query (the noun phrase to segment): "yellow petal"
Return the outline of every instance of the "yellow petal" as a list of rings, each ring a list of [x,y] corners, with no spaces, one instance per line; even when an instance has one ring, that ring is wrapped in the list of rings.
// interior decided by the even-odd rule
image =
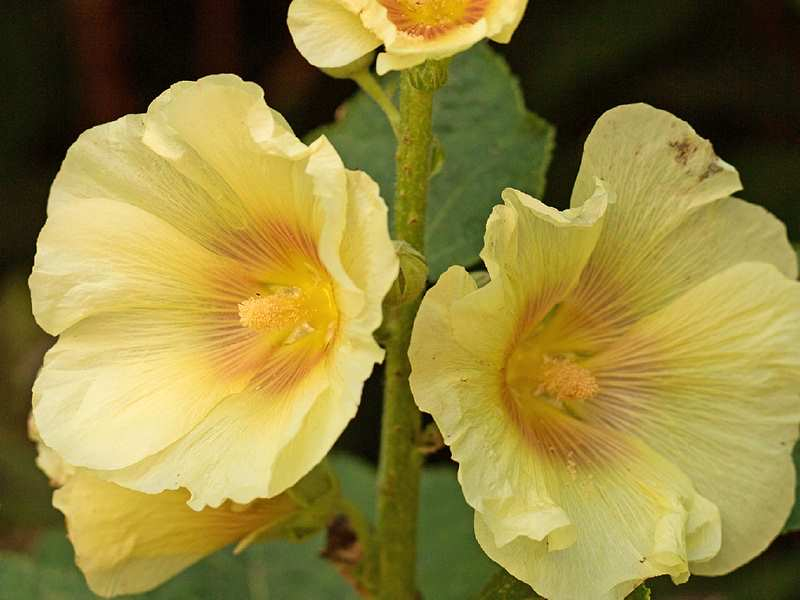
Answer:
[[[384,33],[383,37],[393,41],[385,41],[386,51],[379,54],[376,63],[376,70],[379,75],[383,75],[391,71],[407,69],[423,63],[427,60],[441,60],[467,50],[475,44],[488,36],[486,19],[481,19],[475,23],[465,27],[460,27],[443,37],[428,41],[416,36],[410,36],[397,32],[394,25],[383,25],[379,30],[390,29],[392,34]]]
[[[276,492],[286,488],[300,477],[299,466],[307,464],[315,464],[321,460],[356,413],[363,382],[370,374],[373,363],[382,360],[383,352],[376,344],[372,334],[382,321],[381,302],[397,275],[399,264],[392,245],[387,236],[387,210],[374,181],[362,172],[348,172],[348,213],[346,230],[342,240],[341,259],[343,267],[355,285],[365,293],[361,305],[352,304],[352,318],[346,323],[348,346],[336,354],[329,364],[330,387],[319,396],[307,414],[300,429],[288,444],[280,451],[273,471],[270,492]],[[338,305],[346,303],[343,298]]]
[[[509,462],[496,465],[510,473],[508,494],[512,501],[484,505],[482,510],[476,507],[475,528],[477,540],[488,555],[516,577],[528,583],[542,596],[556,600],[571,598],[590,598],[600,600],[622,600],[644,579],[668,573],[677,584],[689,579],[689,557],[713,555],[720,549],[720,517],[715,506],[694,491],[687,477],[655,452],[630,438],[609,436],[600,429],[577,428],[586,437],[581,440],[571,422],[562,431],[568,435],[552,438],[553,448],[543,453],[541,447],[520,445],[516,457],[508,451]],[[538,540],[537,524],[551,524],[552,519],[541,511],[531,490],[537,490],[547,482],[559,510],[569,519],[570,529],[555,532],[570,535],[566,540],[552,536]],[[530,512],[518,513],[513,522],[506,511],[514,502],[518,507],[527,504]],[[484,463],[461,462],[461,470],[489,467]]]
[[[369,177],[347,172],[335,150],[324,137],[307,147],[295,137],[285,120],[264,104],[262,89],[232,76],[215,76],[175,85],[153,102],[146,115],[129,117],[85,133],[71,149],[55,184],[31,284],[37,318],[53,333],[63,332],[35,385],[34,412],[45,443],[74,465],[95,470],[99,475],[151,493],[186,485],[200,507],[234,497],[240,500],[279,494],[316,464],[355,412],[363,382],[383,355],[371,335],[381,319],[381,303],[398,269],[388,233],[385,207]],[[324,436],[304,427],[296,459],[277,459],[305,424],[325,421]],[[259,458],[251,470],[244,469],[255,447]]]
[[[285,359],[278,355],[264,366],[262,380],[271,382],[272,389],[257,387],[227,398],[200,425],[171,447],[127,469],[100,475],[129,487],[149,492],[181,486],[192,490],[192,506],[218,505],[226,496],[243,503],[257,497],[274,496],[291,486],[326,454],[356,411],[363,383],[383,354],[371,334],[381,322],[381,302],[397,273],[397,260],[387,233],[386,208],[378,194],[377,186],[364,173],[348,173],[347,213],[336,214],[336,198],[331,198],[326,221],[346,220],[344,235],[320,240],[320,251],[329,271],[338,276],[337,303],[341,313],[340,331],[325,358],[310,351],[303,355],[303,347],[285,349]],[[285,375],[290,364],[309,365],[296,385],[276,388],[275,382]],[[255,452],[257,459],[247,458]]]
[[[795,472],[791,454],[798,432],[800,405],[796,391],[800,385],[800,284],[784,277],[772,265],[745,263],[729,269],[692,289],[662,310],[638,322],[617,343],[591,361],[600,385],[600,394],[585,407],[588,417],[624,431],[634,429],[691,477],[700,492],[718,506],[722,517],[722,550],[714,558],[691,565],[692,571],[702,574],[721,574],[736,568],[764,550],[781,529],[794,502]]]
[[[97,475],[129,488],[149,493],[184,487],[193,492],[189,505],[198,510],[206,506],[219,506],[227,497],[239,503],[247,503],[258,497],[271,497],[284,490],[272,490],[271,480],[274,462],[279,453],[298,432],[305,416],[328,384],[324,373],[317,370],[283,392],[260,389],[251,389],[226,397],[193,429],[167,448],[129,467],[119,470],[98,471]],[[315,465],[298,461],[297,467],[302,476]]]
[[[574,286],[601,233],[604,215],[610,200],[604,182],[597,180],[591,196],[579,207],[561,212],[521,192],[511,189],[504,190],[503,196],[506,206],[496,206],[488,220],[484,246],[481,256],[492,279],[502,281],[509,287],[524,286],[525,302],[535,299],[539,302],[557,301]]]
[[[281,116],[265,105],[262,88],[231,75],[215,75],[192,82],[181,82],[173,85],[152,102],[144,119],[140,140],[149,151],[151,162],[143,176],[158,179],[158,174],[152,167],[152,160],[165,159],[168,168],[204,191],[187,205],[175,206],[175,201],[162,202],[163,206],[144,207],[184,230],[204,228],[195,234],[204,245],[238,258],[247,253],[246,241],[265,236],[264,224],[273,223],[299,227],[315,238],[318,231],[314,228],[314,205],[308,180],[301,176],[315,150],[307,147],[299,141]],[[339,188],[344,186],[344,177],[340,176]],[[127,152],[119,159],[128,160]]]
[[[547,598],[622,599],[644,579],[667,573],[679,584],[691,573],[716,574],[735,568],[762,550],[782,527],[794,498],[794,470],[790,454],[798,434],[800,370],[800,284],[792,281],[798,265],[788,251],[784,227],[762,210],[726,196],[738,186],[738,177],[682,122],[647,106],[618,108],[602,118],[589,140],[572,205],[586,212],[564,214],[508,195],[489,221],[483,257],[492,280],[480,289],[463,269],[449,270],[423,299],[410,347],[411,384],[418,406],[432,414],[459,465],[459,478],[466,500],[476,511],[476,536],[488,555]],[[606,208],[605,186],[617,199]]]
[[[373,364],[382,360],[383,351],[374,340],[373,333],[382,321],[382,301],[397,276],[399,265],[393,246],[386,233],[388,229],[387,208],[380,196],[377,184],[366,173],[347,171],[348,195],[346,223],[340,247],[329,254],[342,265],[335,268],[328,264],[329,271],[342,273],[337,290],[337,305],[343,315],[341,343],[335,347],[327,364],[328,388],[319,395],[305,417],[299,430],[278,454],[273,470],[268,496],[290,487],[304,472],[302,466],[318,464],[356,413],[364,381],[372,373]]]
[[[484,248],[481,254],[492,281],[478,290],[473,279],[461,268],[454,267],[446,272],[424,298],[414,325],[409,353],[412,368],[411,385],[417,403],[421,409],[447,419],[447,407],[458,408],[443,391],[453,385],[459,387],[464,376],[458,368],[442,369],[440,361],[444,358],[466,366],[476,361],[483,366],[499,387],[507,354],[520,329],[545,314],[568,293],[577,280],[600,232],[608,199],[602,183],[598,182],[596,191],[581,208],[559,212],[520,192],[508,189],[504,194],[505,206],[496,206],[488,222]],[[445,437],[450,427],[441,427]]]
[[[514,0],[502,2],[492,2],[485,0],[449,0],[437,6],[424,6],[401,0],[370,0],[358,3],[362,22],[385,45],[385,51],[378,55],[376,69],[380,75],[392,70],[404,69],[420,64],[429,59],[435,60],[449,57],[466,50],[484,38],[490,38],[503,43],[508,42],[521,19],[527,4],[526,0]]]
[[[481,315],[484,319],[470,321],[476,330],[474,344],[459,340],[455,332],[455,307],[466,300],[477,303],[476,283],[461,267],[453,267],[442,275],[436,285],[426,294],[415,322],[409,353],[412,369],[410,381],[415,400],[421,410],[432,414],[459,467],[459,479],[467,502],[477,509],[499,515],[494,524],[496,533],[506,543],[521,531],[538,540],[552,540],[554,545],[567,547],[574,538],[574,528],[565,513],[554,501],[546,480],[537,481],[523,496],[514,497],[511,477],[521,469],[515,468],[509,472],[504,467],[509,461],[526,455],[503,408],[502,357],[503,349],[493,344],[503,336],[485,338],[481,334],[490,328],[505,329],[500,313],[494,312],[490,320],[485,319],[491,308]],[[494,468],[476,466],[482,460]]]
[[[146,592],[155,587],[204,557],[265,527],[277,526],[295,513],[298,507],[287,494],[271,500],[262,500],[245,507],[228,503],[219,508],[195,512],[185,504],[188,495],[184,490],[151,495],[135,492],[101,480],[87,473],[78,472],[54,494],[53,505],[65,514],[69,537],[75,548],[76,560],[93,592],[105,597]]]
[[[348,199],[346,226],[342,237],[340,254],[343,267],[354,284],[364,292],[364,300],[358,311],[353,314],[359,324],[369,336],[381,324],[382,316],[381,303],[398,274],[399,264],[394,248],[386,234],[388,230],[388,212],[377,185],[369,176],[362,172],[347,171]]]
[[[797,268],[783,225],[763,209],[725,196],[740,188],[738,176],[734,169],[716,157],[710,143],[697,136],[689,125],[667,113],[645,105],[631,105],[613,109],[601,117],[587,140],[581,169],[576,182],[572,203],[579,206],[596,177],[602,178],[615,193],[617,202],[608,212],[604,231],[571,301],[574,306],[567,319],[586,337],[599,343],[613,336],[636,318],[654,311],[696,284],[734,264],[744,261],[762,261],[774,264],[790,277],[796,276]]]
[[[412,370],[411,386],[418,405],[434,417],[459,467],[459,478],[466,500],[476,511],[476,534],[484,550],[513,574],[532,585],[537,592],[551,598],[623,598],[644,578],[667,573],[679,580],[687,577],[689,557],[716,552],[719,547],[719,520],[713,505],[696,494],[686,476],[661,456],[634,439],[591,427],[552,407],[541,406],[533,416],[511,410],[503,379],[502,352],[496,353],[484,336],[489,328],[503,328],[504,315],[494,307],[480,303],[473,279],[460,268],[451,268],[424,298],[413,334],[410,355]],[[473,305],[471,319],[464,324],[461,310],[468,303]],[[474,338],[465,339],[470,325]]]
[[[488,15],[489,24],[488,29],[497,32],[489,35],[492,41],[499,43],[509,43],[513,34],[519,25],[524,15],[528,0],[515,0],[511,1],[495,3],[495,10]]]
[[[51,190],[48,211],[77,199],[108,199],[131,204],[159,217],[199,243],[212,249],[234,245],[245,227],[266,211],[276,213],[292,199],[293,181],[285,156],[300,157],[307,149],[292,133],[284,119],[265,105],[261,88],[231,75],[216,75],[193,82],[176,84],[152,103],[147,115],[129,115],[114,122],[95,127],[83,133],[71,147]]]
[[[363,25],[357,11],[353,10],[340,0],[293,0],[289,7],[288,16],[288,26],[296,46],[305,59],[317,67],[326,68],[344,67],[378,47],[383,42]]]
[[[617,201],[613,219],[610,213],[604,241],[610,245],[616,233],[630,237],[637,232],[660,232],[676,224],[687,211],[742,189],[736,170],[716,157],[710,143],[699,137],[687,123],[666,112],[644,104],[635,104],[613,108],[600,117],[586,141],[583,158],[572,195],[572,206],[582,204],[594,188],[594,178],[601,178],[617,193]]]
[[[462,345],[476,344],[481,348],[492,348],[491,353],[502,361],[514,339],[544,315],[567,295],[576,283],[600,233],[609,196],[600,181],[591,198],[580,208],[560,212],[520,192],[509,189],[502,194],[506,205],[495,207],[488,221],[482,257],[492,281],[471,296],[471,301],[460,302],[452,308],[457,315],[453,320],[454,334]],[[488,313],[495,315],[490,322],[481,319]]]
[[[48,476],[51,486],[56,487],[62,486],[75,472],[75,468],[66,463],[63,458],[42,442],[32,414],[28,420],[28,431],[29,439],[36,443],[37,449],[36,465]]]
[[[34,385],[34,416],[43,440],[70,463],[95,468],[121,468],[161,449],[188,431],[224,396],[242,388],[247,379],[222,376],[219,354],[225,347],[215,340],[215,318],[206,315],[209,305],[234,307],[244,293],[219,275],[223,273],[234,281],[241,267],[209,252],[153,215],[129,204],[104,199],[79,199],[53,205],[38,243],[36,261],[30,281],[34,313],[39,323],[54,335],[68,328],[45,358],[44,365]]]

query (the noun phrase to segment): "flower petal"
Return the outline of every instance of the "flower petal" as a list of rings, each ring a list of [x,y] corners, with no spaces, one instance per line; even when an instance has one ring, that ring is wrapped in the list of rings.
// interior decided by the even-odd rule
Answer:
[[[509,43],[512,36],[519,25],[523,17],[527,6],[528,0],[513,0],[509,1],[494,3],[487,14],[489,37],[494,41],[498,43]]]
[[[388,210],[380,195],[378,185],[366,174],[362,172],[347,171],[348,197],[347,220],[340,251],[341,260],[344,268],[355,285],[364,292],[365,300],[359,312],[354,315],[370,335],[382,323],[382,310],[381,303],[397,276],[399,268],[399,262],[392,244],[386,233],[388,229]]]
[[[736,171],[716,157],[710,144],[701,138],[684,122],[667,113],[645,105],[631,105],[613,109],[601,117],[587,140],[582,166],[576,182],[572,203],[578,206],[596,176],[601,177],[616,194],[617,202],[608,212],[607,222],[596,249],[570,302],[572,307],[565,319],[584,336],[598,343],[607,341],[639,317],[653,312],[696,284],[734,264],[744,261],[762,261],[774,264],[790,277],[796,276],[797,268],[783,225],[763,209],[726,196],[740,187]]]
[[[566,463],[558,464],[558,450],[553,455],[553,462],[542,461],[521,462],[517,456],[514,463],[519,472],[510,492],[531,501],[530,490],[545,478],[558,497],[560,508],[568,515],[574,529],[570,546],[554,545],[552,536],[541,541],[529,533],[534,522],[543,518],[534,511],[527,515],[527,528],[517,527],[517,537],[499,537],[495,525],[497,507],[475,514],[475,531],[478,542],[487,554],[517,578],[530,584],[538,594],[552,599],[589,598],[600,600],[622,600],[646,578],[669,574],[677,584],[689,578],[688,556],[718,552],[720,545],[719,514],[714,505],[694,492],[687,478],[677,469],[644,445],[624,442],[620,439],[606,449],[625,450],[604,466],[602,452],[594,456],[599,461],[586,460],[592,453],[579,454],[578,449]],[[595,428],[591,443],[600,448],[610,439]]]
[[[453,309],[459,316],[453,320],[456,335],[465,346],[477,342],[483,348],[493,347],[492,352],[500,358],[528,325],[540,319],[574,287],[601,231],[604,215],[609,199],[603,184],[598,181],[596,191],[581,208],[560,212],[521,192],[509,188],[503,192],[504,205],[495,207],[488,221],[483,249],[481,255],[492,281]],[[487,313],[494,314],[491,322],[479,321]]]
[[[144,117],[131,117],[90,131],[72,147],[54,188],[31,282],[37,318],[61,339],[50,353],[34,392],[34,415],[45,443],[73,464],[150,493],[184,486],[191,489],[197,506],[278,494],[313,467],[355,412],[363,382],[383,353],[371,336],[381,319],[381,301],[397,273],[397,261],[388,235],[386,209],[367,175],[348,173],[330,143],[323,136],[308,147],[297,140],[284,119],[265,105],[261,89],[230,75],[176,84],[154,101]],[[325,422],[321,436],[308,429],[295,444],[303,459],[276,466],[276,460],[304,424]],[[262,450],[253,468],[246,467],[254,447]]]
[[[355,337],[346,349],[339,349],[330,362],[327,375],[329,387],[316,398],[293,437],[277,452],[266,494],[269,498],[294,484],[312,466],[320,462],[330,450],[349,422],[355,416],[362,393],[363,384],[372,370],[374,363],[382,360],[383,353],[370,335],[369,340],[360,341]]]
[[[286,156],[301,157],[308,150],[293,134],[283,118],[265,105],[261,89],[234,76],[220,75],[177,84],[154,101],[147,115],[130,115],[84,132],[71,147],[51,190],[48,211],[77,199],[107,199],[131,204],[159,217],[202,245],[214,249],[221,244],[220,231],[228,232],[233,238],[269,207],[274,214],[291,199],[294,173],[286,167]]]
[[[599,118],[586,141],[583,158],[572,195],[572,206],[581,205],[594,188],[594,178],[601,178],[617,193],[617,203],[613,215],[609,214],[607,230],[603,237],[611,254],[607,260],[620,259],[622,241],[616,238],[622,234],[627,240],[634,239],[634,234],[657,233],[675,226],[689,210],[723,197],[742,188],[736,170],[716,157],[710,143],[698,136],[688,124],[668,113],[644,104],[633,104],[611,109]]]
[[[440,60],[464,51],[476,44],[487,36],[487,23],[485,19],[481,19],[473,24],[455,29],[450,33],[431,41],[422,41],[416,36],[409,36],[395,30],[394,24],[384,25],[376,28],[375,21],[367,21],[365,15],[365,20],[379,35],[383,34],[386,51],[377,55],[376,70],[379,75],[383,75],[392,70],[403,70],[423,63],[427,60]],[[385,32],[388,28],[392,33]]]
[[[279,453],[273,472],[270,487],[270,493],[284,489],[296,481],[305,465],[313,465],[321,460],[355,414],[364,382],[371,372],[374,364],[382,360],[383,352],[376,343],[372,334],[382,321],[381,303],[397,275],[399,265],[394,249],[386,233],[388,229],[386,207],[379,195],[377,184],[366,173],[348,171],[348,216],[340,253],[342,267],[352,282],[363,291],[364,299],[359,305],[340,298],[338,302],[341,310],[350,311],[343,326],[346,345],[336,347],[328,364],[330,387],[317,398],[295,436]]]
[[[37,450],[36,464],[47,476],[52,487],[61,487],[75,472],[75,468],[65,462],[62,457],[42,442],[41,438],[32,415],[30,415],[28,421],[28,438],[36,444]]]
[[[591,598],[601,600],[622,600],[644,579],[668,573],[677,584],[689,579],[689,557],[714,555],[720,548],[720,521],[717,507],[695,492],[686,476],[662,457],[644,445],[626,437],[610,435],[599,428],[575,427],[575,423],[565,423],[561,433],[550,441],[555,445],[542,456],[541,448],[519,446],[516,450],[523,454],[508,454],[509,462],[496,464],[494,468],[505,468],[509,476],[507,492],[517,506],[528,505],[530,512],[517,514],[516,522],[509,521],[507,510],[512,504],[486,504],[482,511],[476,507],[475,526],[477,540],[487,554],[516,577],[530,584],[536,592],[547,598]],[[569,519],[570,530],[554,530],[560,534],[569,533],[568,545],[552,534],[539,540],[535,526],[552,523],[552,517],[539,511],[535,493],[546,481],[557,507]],[[461,462],[461,469],[476,468],[477,463]],[[501,518],[514,529],[496,528]],[[567,415],[553,413],[554,419],[571,419]]]
[[[489,38],[501,43],[507,43],[521,20],[528,0],[508,0],[501,2],[491,2],[487,0],[472,0],[464,4],[467,11],[462,18],[451,21],[447,18],[434,19],[422,15],[412,16],[403,2],[366,0],[359,9],[362,22],[385,45],[385,51],[378,55],[376,70],[381,75],[392,70],[406,69],[430,60],[443,59],[464,51],[485,38]]]
[[[521,192],[509,188],[502,193],[506,205],[496,207],[488,220],[484,246],[481,256],[492,279],[502,279],[506,284],[525,286],[525,293],[531,296],[559,297],[574,286],[601,233],[607,206],[615,200],[607,191],[604,182],[596,180],[591,196],[578,208],[559,211]]]
[[[503,352],[486,339],[486,330],[504,328],[504,307],[481,303],[472,278],[461,268],[451,268],[424,298],[414,329],[410,352],[412,367],[411,385],[418,406],[433,415],[459,467],[459,479],[467,502],[476,509],[476,536],[487,554],[547,598],[622,598],[644,578],[669,572],[677,581],[687,577],[689,557],[712,554],[719,548],[719,519],[713,505],[695,493],[686,475],[638,440],[588,425],[544,403],[536,412],[535,424],[530,428],[524,416],[510,412],[503,381]],[[474,306],[469,320],[465,323],[462,309],[468,302]]]
[[[68,533],[76,553],[76,561],[86,577],[90,588],[99,595],[106,597],[144,592],[155,587],[204,557],[269,525],[276,525],[291,516],[298,508],[288,495],[242,507],[228,503],[219,508],[195,512],[186,505],[188,494],[184,491],[173,491],[152,495],[135,492],[101,480],[85,472],[78,472],[60,489],[54,493],[53,503],[66,517]]]
[[[323,68],[343,67],[360,58],[381,45],[381,41],[363,25],[357,11],[348,8],[341,0],[293,0],[289,7],[288,16],[288,26],[296,47],[305,58],[313,65]]]
[[[202,244],[237,259],[252,258],[252,243],[269,244],[269,224],[299,229],[313,239],[319,234],[319,211],[314,199],[312,178],[306,177],[310,162],[317,154],[325,154],[327,162],[338,162],[339,170],[343,170],[340,160],[333,150],[320,143],[309,148],[297,139],[282,117],[265,104],[261,88],[236,76],[209,76],[196,82],[176,83],[152,102],[144,119],[144,129],[140,139],[155,157],[166,160],[168,167],[205,191],[205,195],[188,208],[192,211],[162,217],[181,228],[190,227],[198,231],[195,235]],[[158,210],[176,211],[171,202]],[[338,187],[345,188],[343,172]]]
[[[364,381],[370,376],[374,363],[382,361],[383,351],[374,340],[373,333],[382,322],[382,301],[395,279],[399,268],[397,257],[388,235],[387,208],[380,196],[377,184],[366,173],[347,171],[348,197],[346,225],[339,250],[330,254],[342,269],[351,285],[361,291],[359,301],[351,294],[337,296],[337,305],[344,316],[340,338],[343,342],[333,349],[328,365],[329,388],[316,399],[295,436],[278,454],[270,482],[270,495],[285,489],[294,483],[310,465],[318,464],[356,413]]]
[[[462,267],[451,267],[424,298],[414,325],[409,352],[412,369],[410,381],[417,405],[439,419],[456,419],[439,425],[446,439],[451,428],[456,426],[460,418],[459,402],[454,402],[445,390],[461,388],[466,369],[492,381],[499,394],[502,384],[502,373],[509,348],[526,324],[547,313],[571,288],[577,280],[599,234],[608,200],[603,184],[599,181],[595,193],[581,208],[559,212],[524,194],[510,189],[503,194],[506,204],[495,208],[488,222],[484,248],[481,254],[491,278],[490,282],[480,290]]]
[[[660,311],[638,322],[606,352],[590,361],[601,389],[597,397],[586,405],[587,417],[623,431],[635,430],[691,477],[699,491],[718,506],[722,517],[722,550],[714,558],[691,565],[693,573],[720,574],[734,569],[760,553],[781,530],[794,501],[795,471],[791,456],[800,420],[800,333],[800,284],[784,277],[774,267],[760,263],[742,263],[702,283]]]
[[[329,386],[323,369],[317,367],[286,390],[278,391],[251,388],[225,398],[196,427],[170,446],[132,466],[119,470],[96,471],[97,475],[126,487],[148,493],[154,493],[167,489],[187,488],[192,494],[189,505],[198,510],[206,506],[218,507],[227,498],[240,503],[246,503],[260,497],[272,497],[283,491],[273,489],[271,479],[276,458],[281,451],[295,436],[316,399]],[[310,470],[315,464],[298,464],[299,477]],[[276,370],[284,368],[277,364]]]
[[[41,234],[31,284],[34,313],[39,323],[52,334],[63,333],[48,354],[34,386],[34,418],[44,441],[72,464],[97,468],[118,468],[129,465],[168,445],[195,425],[222,397],[239,390],[247,383],[247,375],[223,376],[225,346],[216,337],[215,306],[230,306],[233,314],[240,295],[226,277],[236,282],[239,266],[209,252],[154,216],[129,204],[102,199],[76,199],[67,204],[55,203]]]

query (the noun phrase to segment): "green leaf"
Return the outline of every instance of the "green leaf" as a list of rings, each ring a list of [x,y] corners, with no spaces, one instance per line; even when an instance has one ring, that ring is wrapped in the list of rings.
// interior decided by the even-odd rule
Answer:
[[[0,597],[9,598],[23,598],[33,600],[96,600],[97,597],[88,591],[81,575],[75,568],[64,565],[56,566],[41,564],[27,556],[5,552],[0,554]],[[1,596],[13,589],[13,595]]]
[[[631,594],[627,596],[627,600],[651,600],[651,592],[649,588],[644,584],[642,584],[634,590]]]
[[[279,542],[255,545],[239,556],[234,556],[230,549],[222,551],[194,566],[155,590],[135,597],[147,600],[200,600],[210,598],[217,600],[238,600],[270,598],[335,598],[343,600],[357,600],[357,596],[332,568],[318,556],[324,541],[318,536],[308,543],[302,544]],[[14,597],[29,600],[96,600],[96,596],[89,591],[81,574],[74,565],[72,550],[63,533],[54,532],[45,536],[32,557],[8,553],[0,554],[0,598],[3,590],[15,590]]]
[[[465,502],[454,470],[446,466],[430,466],[423,470],[420,493],[420,519],[418,531],[418,562],[417,569],[418,581],[423,597],[439,600],[461,600],[474,594],[496,570],[496,565],[482,552],[474,537],[473,522],[474,512]],[[372,466],[356,458],[340,455],[332,457],[332,462],[339,476],[344,494],[372,519],[375,514],[374,494],[375,486],[375,474]]]
[[[541,598],[533,591],[531,587],[515,578],[504,570],[501,570],[495,574],[476,598],[476,600],[537,600]]]
[[[541,597],[535,593],[531,587],[515,578],[504,570],[501,569],[486,585],[478,596],[474,600],[541,600]],[[627,600],[651,600],[651,593],[648,587],[643,583],[627,596]]]
[[[538,197],[542,195],[554,140],[554,127],[526,109],[519,85],[503,59],[486,45],[479,46],[459,55],[451,63],[448,83],[434,98],[434,132],[444,149],[444,161],[441,171],[431,180],[426,237],[429,278],[435,279],[452,264],[473,265],[478,261],[486,222],[492,207],[500,201],[500,194],[505,187],[514,187]],[[381,111],[365,94],[359,93],[342,107],[339,121],[309,134],[309,139],[324,134],[330,139],[349,168],[364,170],[380,183],[383,196],[391,208],[393,195],[395,142],[391,129]],[[388,77],[390,87],[396,78]]]
[[[443,466],[428,468],[422,477],[420,504],[421,508],[418,547],[418,574],[419,584],[424,598],[448,600],[461,600],[475,593],[496,569],[496,565],[483,552],[474,537],[474,512],[465,502],[454,470]]]
[[[321,534],[304,543],[273,542],[255,545],[237,557],[228,548],[199,563],[152,592],[137,597],[149,600],[183,600],[202,599],[227,600],[303,598],[329,598],[339,600],[358,600],[358,596],[329,563],[319,556],[325,542]],[[418,577],[423,597],[441,600],[460,600],[473,594],[497,568],[482,552],[472,534],[473,513],[464,501],[453,469],[440,466],[424,470],[421,488]],[[96,598],[87,588],[82,575],[74,565],[72,549],[63,532],[51,532],[42,538],[31,556],[0,552],[0,590],[15,590],[15,597],[31,600],[87,600]],[[333,456],[332,461],[347,497],[370,517],[374,517],[375,472],[373,466],[349,456]]]

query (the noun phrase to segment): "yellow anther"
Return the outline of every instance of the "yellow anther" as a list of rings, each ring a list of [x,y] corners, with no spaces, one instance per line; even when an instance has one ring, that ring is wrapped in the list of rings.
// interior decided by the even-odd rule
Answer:
[[[542,373],[542,391],[559,401],[565,402],[586,400],[593,397],[599,390],[597,381],[590,371],[580,366],[568,358],[559,358],[545,357]]]
[[[471,0],[394,0],[393,4],[397,5],[407,16],[415,18],[419,22],[429,24],[434,24],[442,22],[448,22],[462,17],[465,12],[467,7],[471,4]]]
[[[292,289],[265,295],[257,295],[239,304],[238,309],[241,324],[256,331],[273,330],[295,324],[307,318],[308,310],[302,296],[302,292],[298,289]]]

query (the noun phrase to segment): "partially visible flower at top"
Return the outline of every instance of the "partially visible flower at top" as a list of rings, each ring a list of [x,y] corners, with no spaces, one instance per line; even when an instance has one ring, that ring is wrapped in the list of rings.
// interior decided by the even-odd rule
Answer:
[[[765,210],[728,195],[740,189],[739,176],[682,120],[643,104],[615,108],[601,117],[588,138],[569,210],[560,212],[520,192],[507,189],[488,221],[482,256],[492,280],[480,288],[463,268],[451,268],[426,295],[415,324],[410,350],[412,390],[419,407],[432,414],[460,467],[459,477],[466,500],[475,510],[475,535],[487,554],[547,599],[620,600],[645,579],[668,573],[677,584],[695,574],[716,575],[730,571],[762,552],[782,528],[794,502],[795,470],[792,458],[800,417],[800,285],[797,281],[797,260],[782,224]]]
[[[289,8],[288,25],[297,48],[310,63],[321,68],[333,68],[344,67],[383,45],[385,50],[377,56],[377,73],[382,74],[392,70],[408,69],[429,59],[443,59],[463,51],[485,38],[502,43],[509,42],[525,11],[527,0],[293,0]]]
[[[322,459],[357,410],[362,386],[382,352],[371,335],[382,321],[381,304],[397,273],[397,261],[388,232],[386,208],[373,181],[365,173],[348,171],[325,137],[307,146],[297,139],[283,118],[264,103],[262,89],[229,74],[174,85],[151,104],[146,115],[131,115],[87,131],[73,144],[53,185],[30,281],[34,316],[46,331],[61,338],[49,352],[33,388],[33,417],[44,442],[71,465],[91,470],[97,477],[148,493],[186,487],[194,509],[275,496],[290,487]]]
[[[255,542],[276,538],[303,536],[322,528],[335,510],[339,498],[338,485],[326,467],[318,467],[291,489],[271,499],[259,499],[245,505],[227,501],[219,507],[194,511],[187,505],[188,493],[184,490],[148,494],[130,490],[103,480],[84,470],[77,470],[67,464],[51,449],[42,444],[33,425],[30,436],[38,443],[38,464],[58,489],[53,493],[53,505],[65,515],[68,536],[75,549],[76,563],[84,574],[91,590],[103,597],[143,593],[156,587],[205,557],[231,544],[236,544],[234,552],[239,553]]]

